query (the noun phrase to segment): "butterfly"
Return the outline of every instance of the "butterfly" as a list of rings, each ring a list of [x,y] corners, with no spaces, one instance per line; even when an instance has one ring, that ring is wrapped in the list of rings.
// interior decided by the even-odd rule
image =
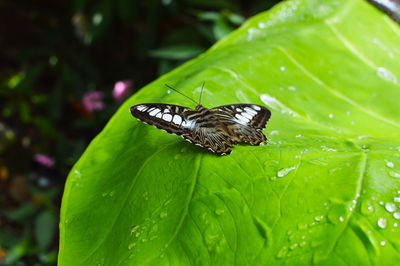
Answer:
[[[252,104],[233,104],[220,106],[208,109],[201,105],[201,96],[204,85],[203,83],[198,103],[191,98],[166,84],[167,87],[179,93],[197,104],[195,109],[177,105],[156,103],[145,103],[132,106],[129,110],[133,116],[144,123],[152,125],[171,134],[178,135],[193,144],[206,148],[218,155],[227,155],[231,153],[231,149],[234,144],[241,143],[248,143],[252,145],[263,145],[268,140],[262,131],[265,127],[267,122],[271,116],[271,112],[263,106]]]

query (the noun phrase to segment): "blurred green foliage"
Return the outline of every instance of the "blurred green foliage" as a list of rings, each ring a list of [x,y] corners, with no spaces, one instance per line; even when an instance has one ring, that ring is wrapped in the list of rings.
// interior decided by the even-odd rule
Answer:
[[[113,85],[120,80],[130,80],[133,84],[132,92],[186,61],[198,55],[243,23],[246,18],[269,8],[280,1],[276,0],[229,1],[225,0],[115,0],[91,1],[87,0],[59,1],[20,1],[2,0],[0,4],[1,64],[0,71],[0,263],[19,265],[56,265],[58,245],[58,217],[60,200],[66,175],[92,138],[98,133],[121,103],[112,98]],[[101,110],[89,112],[82,100],[85,94],[92,91],[101,91],[104,96]],[[54,160],[54,166],[45,165],[33,159],[36,154],[45,154]]]

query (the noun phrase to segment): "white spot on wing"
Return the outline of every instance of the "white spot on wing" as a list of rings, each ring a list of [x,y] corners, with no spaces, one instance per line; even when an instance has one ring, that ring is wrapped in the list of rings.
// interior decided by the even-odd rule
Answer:
[[[162,118],[162,115],[160,111],[158,114],[157,112],[156,118]]]
[[[140,105],[136,107],[137,110],[142,112],[146,109],[148,108],[144,105]]]
[[[246,112],[250,114],[255,115],[257,114],[257,112],[251,108],[247,107],[244,108]]]
[[[240,122],[247,123],[251,121],[247,118],[239,114],[236,114],[235,116]]]
[[[155,116],[157,113],[161,112],[161,110],[157,108],[153,108],[155,109],[149,112],[150,117],[151,116]]]
[[[167,107],[165,110],[164,108],[164,113],[169,113],[170,111]]]
[[[168,114],[164,114],[162,118],[164,118],[162,119],[168,122],[170,122],[172,119],[172,115]]]
[[[248,112],[244,112],[242,113],[241,114],[241,115],[249,119],[252,119],[254,116],[254,114],[246,113]]]
[[[174,123],[178,125],[180,125],[182,121],[182,118],[178,115],[174,115],[173,120],[172,119],[173,123]]]
[[[239,108],[236,108],[236,111],[239,112],[243,112],[243,110]]]
[[[260,107],[256,105],[252,105],[252,108],[257,111],[261,110],[261,108]]]
[[[193,128],[194,126],[194,122],[191,120],[185,120],[184,122],[183,120],[182,126],[186,128]]]

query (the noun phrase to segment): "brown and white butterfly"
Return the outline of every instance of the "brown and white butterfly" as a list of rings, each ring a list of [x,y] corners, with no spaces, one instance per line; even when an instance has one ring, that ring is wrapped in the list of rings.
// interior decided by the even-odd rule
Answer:
[[[262,145],[268,140],[262,132],[271,115],[270,111],[266,108],[262,106],[253,104],[234,104],[215,107],[211,109],[206,108],[200,104],[201,98],[201,93],[198,105],[193,99],[166,85],[169,88],[185,96],[197,104],[195,110],[182,106],[169,104],[151,103],[147,103],[135,105],[130,108],[131,114],[139,120],[143,122],[154,126],[171,134],[175,134],[180,136],[191,143],[208,149],[218,155],[226,155],[231,153],[231,148],[233,145],[241,142],[253,145]]]

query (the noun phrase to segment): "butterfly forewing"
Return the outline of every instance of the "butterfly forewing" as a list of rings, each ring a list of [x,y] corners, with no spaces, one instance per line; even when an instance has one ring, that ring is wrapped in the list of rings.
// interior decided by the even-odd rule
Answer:
[[[188,108],[176,105],[166,104],[140,104],[131,107],[130,110],[132,115],[138,119],[143,122],[154,126],[158,128],[166,131],[172,134],[182,135],[186,133],[187,129],[190,128],[190,120],[187,119],[187,116],[194,113],[195,111]]]
[[[229,105],[220,106],[210,109],[210,111],[214,112],[220,117],[225,120],[226,118],[232,122],[237,123],[242,125],[246,125],[261,130],[265,128],[266,124],[269,119],[271,115],[270,111],[266,108],[262,106],[253,104],[233,104]]]

